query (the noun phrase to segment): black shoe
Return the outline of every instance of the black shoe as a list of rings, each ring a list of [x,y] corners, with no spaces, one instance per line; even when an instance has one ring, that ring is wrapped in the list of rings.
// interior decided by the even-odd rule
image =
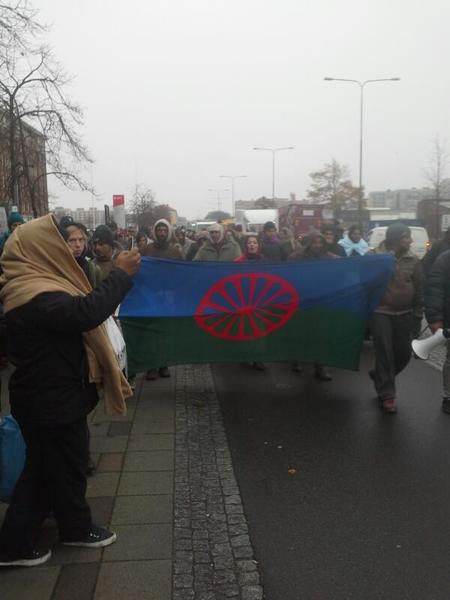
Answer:
[[[320,380],[326,382],[332,381],[332,377],[329,371],[323,366],[317,366],[315,370],[315,377]]]
[[[170,377],[170,372],[168,368],[169,367],[161,367],[163,368],[159,368],[159,376],[165,378],[166,378]]]
[[[116,534],[104,528],[93,526],[90,531],[84,538],[77,541],[62,541],[63,545],[70,546],[84,547],[91,548],[98,548],[107,546],[115,542],[117,538]]]
[[[375,371],[376,370],[373,369],[369,370],[368,374],[371,380],[374,381],[375,381]]]
[[[442,403],[442,411],[448,414],[450,414],[450,398],[444,397]]]
[[[52,554],[48,548],[44,550],[33,550],[28,556],[24,556],[20,558],[11,559],[0,555],[0,567],[12,567],[17,566],[30,567],[37,566],[46,562],[49,560]]]
[[[264,363],[262,362],[253,362],[253,364],[252,365],[255,370],[261,371],[265,371],[266,369],[266,367]]]
[[[146,372],[145,380],[156,380],[158,377],[158,370],[156,369],[151,369]]]

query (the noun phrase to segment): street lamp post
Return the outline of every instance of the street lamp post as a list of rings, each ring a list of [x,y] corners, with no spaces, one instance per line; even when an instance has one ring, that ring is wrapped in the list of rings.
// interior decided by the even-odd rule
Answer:
[[[285,147],[273,148],[257,147],[252,148],[255,150],[259,150],[272,152],[272,198],[274,202],[276,197],[275,194],[275,156],[276,152],[282,151],[285,150],[292,150],[295,148],[293,147]]]
[[[232,203],[232,215],[234,218],[235,214],[235,184],[234,186],[235,179],[241,178],[245,178],[248,176],[246,175],[236,175],[232,176],[228,175],[220,175],[220,178],[225,178],[231,180]]]
[[[228,192],[231,190],[227,189],[221,189],[223,190],[217,189],[208,189],[208,191],[213,192],[217,194],[217,210],[220,211],[222,207],[221,206],[221,201],[222,199],[220,195],[223,192]]]
[[[335,81],[355,83],[359,86],[360,90],[360,128],[359,151],[359,190],[358,209],[360,224],[361,226],[363,203],[363,133],[364,99],[364,89],[367,84],[371,83],[400,81],[400,77],[373,79],[362,81],[353,79],[339,78],[325,77],[324,81]]]

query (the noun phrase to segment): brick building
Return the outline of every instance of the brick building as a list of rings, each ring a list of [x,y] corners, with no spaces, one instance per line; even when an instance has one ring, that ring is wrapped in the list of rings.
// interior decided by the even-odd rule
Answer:
[[[46,169],[45,136],[29,125],[22,123],[22,133],[17,132],[17,201],[14,197],[10,188],[11,176],[9,145],[8,113],[0,113],[0,206],[4,206],[8,213],[15,204],[25,218],[31,218],[48,214],[48,195]]]

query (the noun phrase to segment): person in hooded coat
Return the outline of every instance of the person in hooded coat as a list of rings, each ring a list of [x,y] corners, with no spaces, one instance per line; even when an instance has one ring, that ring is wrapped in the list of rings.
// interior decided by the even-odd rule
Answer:
[[[180,247],[176,244],[172,242],[172,227],[166,219],[160,219],[153,225],[152,236],[154,241],[152,244],[148,244],[147,247],[142,249],[141,255],[157,258],[162,258],[176,260],[183,260],[184,258]]]
[[[421,262],[424,274],[427,279],[437,258],[443,253],[450,249],[450,228],[448,228],[444,235],[442,239],[434,242],[430,250],[426,253]]]
[[[184,259],[186,259],[189,251],[194,242],[188,238],[187,238],[186,234],[186,230],[182,227],[178,227],[175,231],[175,236],[178,245],[182,253]]]
[[[294,252],[288,257],[288,261],[318,260],[327,258],[336,259],[338,257],[327,250],[327,244],[323,235],[318,231],[313,231],[304,236],[302,243],[302,247],[298,250]],[[332,380],[331,372],[324,366],[319,364],[315,364],[315,377],[322,381],[328,382]],[[292,370],[298,372],[303,372],[302,366],[297,362],[292,364]]]
[[[225,239],[224,234],[224,229],[221,224],[215,223],[208,228],[209,236],[202,245],[193,259],[195,261],[215,261],[232,262],[242,254],[239,244],[232,238],[228,239]]]
[[[425,313],[430,329],[433,334],[439,329],[450,329],[450,249],[441,253],[436,259],[427,277],[426,293],[425,298]],[[442,367],[442,388],[443,394],[442,405],[442,409],[445,413],[450,414],[450,339],[446,340],[446,352],[445,361]]]
[[[372,379],[383,410],[388,413],[395,413],[397,409],[395,377],[408,365],[411,357],[411,341],[422,320],[424,301],[423,287],[424,281],[420,260],[410,249],[412,241],[410,229],[402,223],[394,223],[387,228],[385,239],[376,250],[376,254],[391,253],[395,259],[395,269],[380,304],[375,311],[370,323],[370,329],[373,339],[375,358],[375,368],[368,373]]]
[[[161,258],[175,260],[184,260],[182,252],[179,246],[171,241],[172,235],[172,228],[169,222],[163,218],[155,222],[152,232],[154,241],[141,250],[141,255],[145,257]],[[163,366],[156,369],[149,369],[146,373],[146,379],[150,381],[162,377],[170,377],[170,372],[168,366]]]

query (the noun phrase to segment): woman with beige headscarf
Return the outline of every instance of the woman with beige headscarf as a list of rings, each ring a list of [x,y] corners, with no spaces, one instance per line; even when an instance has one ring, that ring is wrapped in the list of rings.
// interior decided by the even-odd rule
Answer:
[[[88,455],[87,415],[98,402],[98,388],[102,388],[107,414],[122,414],[126,412],[125,400],[132,393],[124,377],[103,323],[114,311],[132,286],[131,276],[137,272],[140,258],[137,251],[123,252],[117,257],[113,271],[94,291],[85,274],[76,261],[65,240],[66,232],[58,227],[53,217],[48,215],[19,227],[12,235],[1,258],[2,275],[0,297],[3,303],[8,331],[10,360],[16,368],[9,383],[11,411],[21,427],[27,448],[25,467],[15,489],[0,532],[0,566],[34,566],[47,561],[51,555],[50,550],[37,550],[36,543],[43,520],[52,511],[57,522],[61,541],[67,545],[99,548],[115,542],[115,534],[94,525],[86,498],[86,467]]]

